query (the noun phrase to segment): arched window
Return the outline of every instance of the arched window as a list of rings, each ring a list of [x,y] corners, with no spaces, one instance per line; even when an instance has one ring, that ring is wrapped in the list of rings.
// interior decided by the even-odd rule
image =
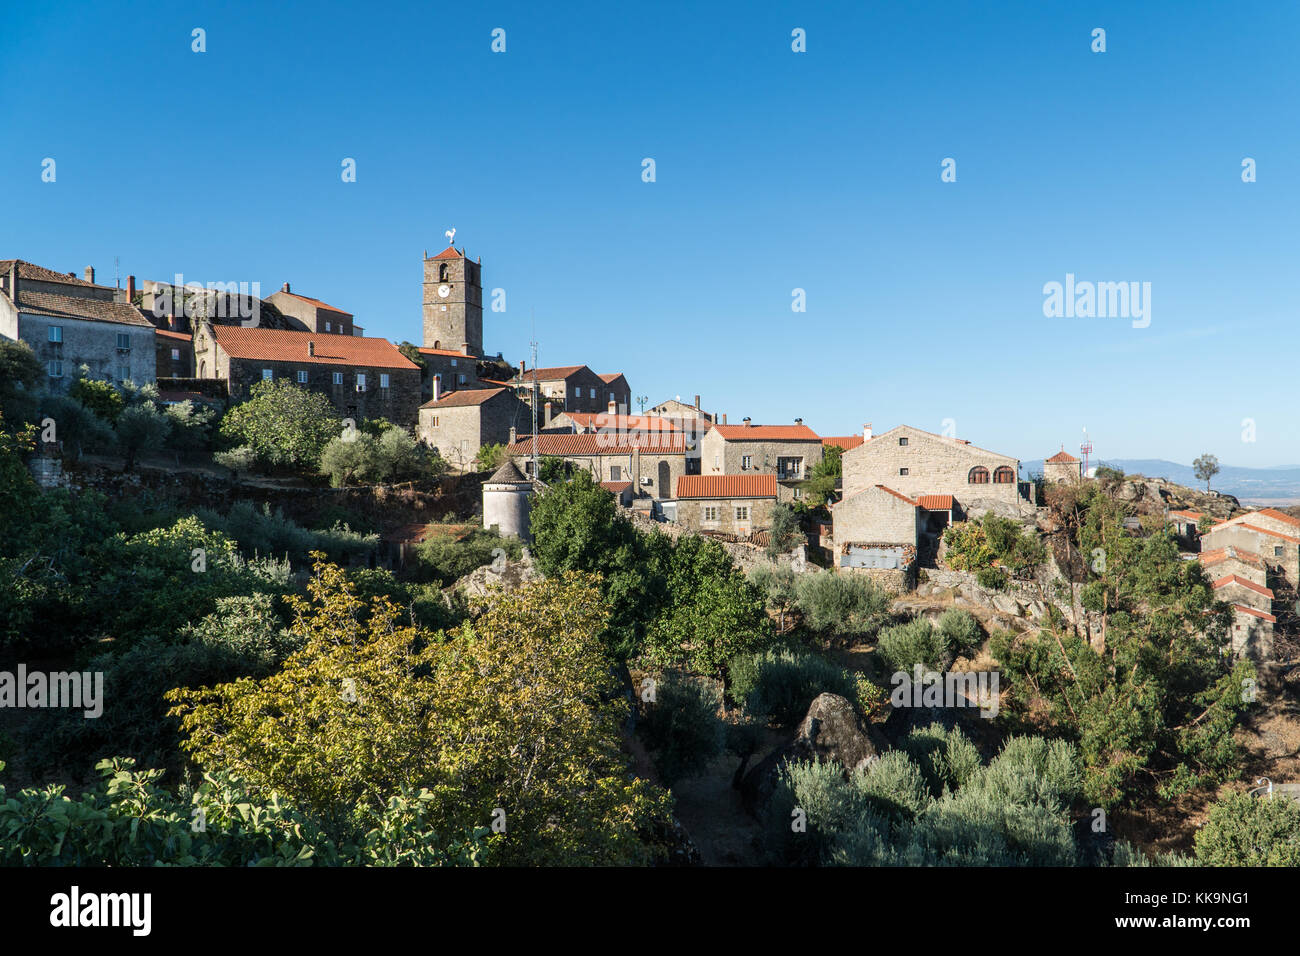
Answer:
[[[446,281],[448,277],[448,265],[445,263],[441,263],[439,269],[439,281]]]
[[[973,484],[984,484],[989,483],[990,478],[988,470],[982,466],[975,466],[970,471],[968,475],[968,483]]]
[[[433,344],[432,348],[436,350],[441,349],[440,340],[436,340]]]
[[[1015,479],[1015,474],[1012,468],[1008,466],[1000,466],[995,471],[993,475],[993,482],[1001,484],[1013,483]]]

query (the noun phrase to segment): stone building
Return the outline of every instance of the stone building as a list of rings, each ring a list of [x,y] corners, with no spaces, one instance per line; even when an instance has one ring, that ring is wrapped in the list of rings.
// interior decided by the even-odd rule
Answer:
[[[273,304],[288,321],[294,329],[322,334],[361,335],[361,330],[355,329],[354,316],[343,309],[329,305],[319,300],[290,292],[290,285],[287,281],[279,291],[275,292],[265,300]]]
[[[645,434],[567,434],[541,433],[536,436],[537,456],[561,458],[590,473],[597,482],[632,481],[639,496],[648,495],[658,499],[671,499],[679,478],[686,474],[687,452],[684,437],[680,432],[660,432]],[[507,455],[527,474],[531,474],[533,446],[533,435],[524,435],[507,447]]]
[[[194,350],[197,378],[225,381],[230,399],[237,401],[247,397],[254,382],[286,380],[327,396],[342,416],[356,420],[383,418],[408,428],[416,427],[420,402],[420,369],[384,339],[201,323],[194,337]]]
[[[1262,586],[1267,585],[1267,570],[1262,558],[1256,553],[1232,547],[1228,547],[1209,551],[1202,551],[1198,556],[1198,561],[1212,582],[1226,575],[1235,575]]]
[[[715,416],[701,410],[700,402],[701,398],[697,393],[694,397],[694,404],[690,405],[683,402],[679,399],[671,399],[654,406],[643,413],[648,416],[658,417],[679,423],[690,421],[698,421],[712,425],[715,421]]]
[[[521,361],[519,373],[510,382],[521,399],[531,402],[535,390],[540,402],[550,402],[556,412],[606,412],[612,402],[616,410],[626,412],[630,402],[630,391],[622,374],[606,376],[598,375],[585,365],[534,368],[529,371]]]
[[[845,559],[836,563],[846,566],[878,566],[860,563],[868,557],[864,552],[877,548],[904,545],[915,547],[925,526],[925,514],[916,500],[884,485],[876,485],[863,489],[835,504],[831,509],[836,550]]]
[[[1226,574],[1211,583],[1217,599],[1235,605],[1240,604],[1271,612],[1275,593],[1270,589],[1244,577],[1234,574]]]
[[[194,378],[194,358],[192,337],[189,333],[155,328],[156,373],[158,379],[173,378]]]
[[[1044,481],[1049,482],[1078,482],[1082,480],[1081,461],[1077,458],[1063,451],[1063,444],[1061,450],[1056,454],[1044,460]]]
[[[1230,547],[1259,555],[1272,574],[1284,580],[1289,587],[1294,589],[1300,581],[1300,520],[1272,508],[1268,508],[1242,514],[1216,525],[1202,536],[1202,550],[1213,551]]]
[[[1185,510],[1170,510],[1166,516],[1166,523],[1172,527],[1174,535],[1183,546],[1192,547],[1199,539],[1199,523],[1204,514],[1200,512]]]
[[[1247,657],[1258,662],[1270,660],[1274,657],[1273,644],[1274,629],[1277,619],[1272,613],[1245,604],[1232,604],[1233,620],[1230,632],[1230,646],[1235,655]]]
[[[576,434],[621,432],[645,434],[657,432],[683,432],[682,427],[674,420],[646,415],[624,415],[612,408],[603,412],[562,412],[554,414],[544,421],[545,426],[552,429],[569,431]]]
[[[426,401],[437,399],[446,394],[464,389],[476,389],[482,386],[477,374],[477,356],[448,349],[421,347],[418,352],[424,363],[421,373],[421,397]]]
[[[513,537],[531,542],[530,521],[530,499],[535,490],[535,483],[520,472],[513,462],[507,461],[484,483],[482,491],[483,525],[485,529],[496,528],[502,537]]]
[[[778,494],[777,477],[773,474],[748,474],[744,475],[700,475],[679,477],[676,487],[676,522],[686,528],[696,531],[713,531],[741,536],[757,531],[770,529]]]
[[[83,278],[58,272],[21,260],[0,260],[0,335],[29,344],[46,370],[48,388],[54,391],[66,391],[79,367],[88,366],[92,378],[117,382],[153,383],[156,377],[156,350],[154,326],[144,314],[130,303],[125,290],[96,285],[93,268],[87,267]]]
[[[426,254],[423,265],[423,346],[430,349],[456,351],[469,355],[478,356],[483,354],[483,321],[481,263],[468,260],[463,251],[450,247],[430,259]]]
[[[531,409],[506,388],[463,389],[424,403],[419,410],[418,437],[437,452],[453,469],[464,472],[474,469],[476,456],[483,445],[509,443],[518,429],[530,427]]]
[[[781,486],[780,496],[782,501],[799,500],[802,496],[801,482],[807,478],[809,471],[822,459],[823,447],[820,437],[801,422],[791,425],[753,425],[746,418],[743,424],[734,426],[718,424],[711,427],[700,441],[701,474],[709,475],[774,474]]]
[[[964,440],[937,435],[905,424],[874,437],[868,426],[864,433],[864,443],[843,455],[843,490],[845,499],[871,486],[884,485],[912,498],[924,495],[951,495],[959,512],[990,503],[1004,506],[1004,510],[1028,513],[1033,506],[1028,497],[1029,486],[1018,481],[1019,459],[979,448]]]

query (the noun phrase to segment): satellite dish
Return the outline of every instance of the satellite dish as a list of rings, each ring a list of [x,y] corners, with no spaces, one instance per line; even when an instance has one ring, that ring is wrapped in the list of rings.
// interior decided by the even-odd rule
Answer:
[[[449,243],[454,245],[454,237],[456,230],[453,226],[453,228],[445,232],[446,237],[447,236]]]

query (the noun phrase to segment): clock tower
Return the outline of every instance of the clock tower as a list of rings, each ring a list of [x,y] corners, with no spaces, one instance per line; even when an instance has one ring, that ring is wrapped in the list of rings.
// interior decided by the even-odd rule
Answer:
[[[467,349],[470,355],[481,356],[483,351],[481,262],[470,262],[463,253],[451,246],[432,258],[424,258],[423,307],[423,346],[459,352]]]

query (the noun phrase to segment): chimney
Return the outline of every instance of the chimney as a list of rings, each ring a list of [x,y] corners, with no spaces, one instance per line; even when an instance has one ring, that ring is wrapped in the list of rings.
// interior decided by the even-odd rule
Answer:
[[[700,401],[701,399],[699,394],[694,395],[694,408],[698,411],[700,408]]]
[[[127,277],[127,302],[132,303],[134,299],[136,291],[135,278],[134,274]]]
[[[462,343],[461,353],[467,356],[470,355],[469,343]]]
[[[516,426],[512,425],[509,430],[509,440],[508,444],[512,445],[516,443],[517,439],[517,431]]]
[[[315,345],[314,341],[308,341],[308,356],[315,356]]]
[[[94,284],[95,280],[95,269],[91,266],[87,266],[84,271],[84,280],[88,283]]]
[[[290,292],[290,282],[285,282],[282,286],[282,291],[286,293]]]
[[[178,324],[176,316],[172,314],[167,315],[168,327],[171,331],[178,331]]]
[[[721,416],[721,420],[720,424],[725,426],[727,423],[727,416],[724,412]]]
[[[525,361],[521,360],[519,364],[519,374],[521,378],[524,376],[525,370]]]
[[[18,300],[18,261],[15,259],[11,267],[9,278],[9,296],[16,307]]]
[[[441,375],[435,374],[432,380],[432,400],[436,402],[440,400],[441,394]]]
[[[613,415],[617,415],[617,405],[615,401],[612,400],[608,402],[607,408],[608,414]]]
[[[550,427],[553,411],[553,404],[550,400],[544,403],[543,410],[543,427]]]
[[[866,423],[863,427],[863,434],[864,442],[872,439],[872,423]]]

